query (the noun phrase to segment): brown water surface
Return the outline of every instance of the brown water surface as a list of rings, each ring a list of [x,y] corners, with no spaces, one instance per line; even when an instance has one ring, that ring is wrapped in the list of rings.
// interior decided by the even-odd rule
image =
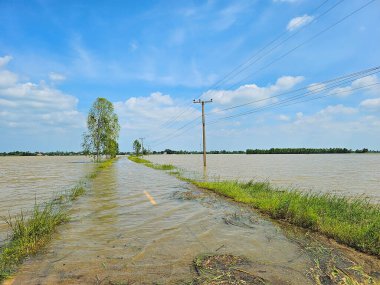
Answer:
[[[358,195],[367,197],[373,202],[380,203],[380,154],[299,154],[295,155],[283,154],[267,154],[255,155],[235,154],[231,155],[217,154],[215,155],[207,155],[207,174],[209,179],[215,178],[226,179],[237,179],[245,181],[253,179],[263,181],[269,181],[274,184],[281,187],[294,187],[306,191],[312,190],[316,192],[331,193],[352,196]],[[150,161],[161,164],[172,164],[189,172],[193,172],[198,176],[203,175],[202,155],[152,155],[145,157]]]
[[[22,210],[27,210],[33,207],[36,201],[38,203],[52,199],[53,193],[66,190],[73,186],[93,168],[93,165],[88,158],[81,156],[50,157],[46,156],[20,157],[15,157],[0,157],[0,217],[17,214]],[[6,237],[6,233],[8,228],[4,220],[0,218],[0,243]]]
[[[243,256],[251,261],[249,273],[262,278],[273,284],[315,284],[313,276],[325,274],[316,265],[316,261],[323,256],[330,262],[329,257],[333,251],[338,256],[346,256],[344,251],[326,241],[314,240],[303,231],[291,230],[257,214],[250,208],[219,197],[209,192],[204,192],[161,171],[154,170],[122,158],[109,168],[104,170],[94,179],[89,192],[76,203],[71,211],[74,220],[61,227],[46,251],[26,261],[15,278],[13,284],[181,284],[194,278],[192,263],[193,259],[200,254],[228,254]],[[368,272],[380,272],[378,260],[368,257],[361,257],[353,251],[348,250],[353,257],[346,260],[334,256],[334,260],[343,261],[338,265],[345,268],[356,265],[352,260],[359,258],[361,266],[365,267]]]

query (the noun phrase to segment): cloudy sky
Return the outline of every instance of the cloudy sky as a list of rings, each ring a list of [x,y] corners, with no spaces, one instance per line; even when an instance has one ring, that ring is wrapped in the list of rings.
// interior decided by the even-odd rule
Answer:
[[[193,99],[214,99],[206,107],[208,146],[209,150],[284,147],[339,147],[380,149],[380,73],[376,70],[335,81],[330,80],[380,65],[380,1],[360,0],[318,0],[166,1],[4,1],[0,5],[0,151],[25,150],[33,151],[80,150],[88,110],[96,97],[104,97],[113,102],[121,124],[120,147],[122,151],[131,150],[132,140],[143,136],[150,149],[160,150],[165,148],[199,150],[201,142],[200,104],[192,104]]]

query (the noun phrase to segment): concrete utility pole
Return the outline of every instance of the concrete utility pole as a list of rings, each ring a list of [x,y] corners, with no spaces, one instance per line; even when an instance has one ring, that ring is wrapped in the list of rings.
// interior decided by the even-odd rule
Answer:
[[[212,99],[207,101],[204,101],[199,99],[196,101],[197,100],[193,100],[193,103],[197,103],[202,105],[202,130],[203,130],[202,134],[203,140],[203,162],[205,168],[206,166],[206,142],[205,125],[205,120],[204,107],[205,103],[212,103],[213,101]]]
[[[145,138],[140,138],[141,142],[142,150],[142,157],[144,154],[144,149],[143,142]]]

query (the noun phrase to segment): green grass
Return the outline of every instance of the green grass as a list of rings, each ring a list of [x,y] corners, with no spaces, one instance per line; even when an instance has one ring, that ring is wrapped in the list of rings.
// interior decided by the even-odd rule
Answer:
[[[283,220],[294,225],[298,226],[318,232],[341,243],[354,248],[360,251],[378,256],[380,256],[380,206],[375,204],[371,204],[368,200],[360,198],[350,198],[327,194],[304,193],[300,191],[277,188],[266,182],[252,182],[245,183],[234,181],[217,181],[215,182],[199,181],[187,178],[178,171],[173,171],[173,167],[170,172],[178,178],[193,184],[201,188],[207,189],[234,200],[243,203],[250,205],[265,214],[275,219]],[[144,160],[144,162],[140,162],[150,167],[151,162]]]
[[[81,196],[85,194],[86,190],[86,183],[82,181],[72,188],[66,191],[56,194],[54,198],[49,202],[39,205],[36,203],[32,211],[24,213],[22,210],[19,215],[12,217],[11,216],[4,218],[10,229],[10,237],[6,243],[0,248],[0,282],[13,274],[17,270],[17,266],[27,257],[36,253],[48,243],[51,239],[53,234],[58,226],[63,223],[69,221],[69,206]],[[94,171],[89,177],[90,179],[96,177],[102,169],[110,167],[115,160],[107,160],[97,165]]]
[[[134,162],[138,163],[143,164],[148,167],[158,170],[172,170],[176,169],[176,167],[170,164],[155,164],[147,160],[143,159],[139,157],[133,156],[129,156],[128,159]]]
[[[52,235],[55,231],[57,226],[69,220],[67,214],[61,207],[55,207],[53,203],[48,203],[41,206],[37,205],[36,204],[31,214],[27,216],[22,212],[18,215],[14,217],[9,217],[5,219],[12,232],[10,240],[0,250],[0,281],[10,276],[16,270],[17,266],[22,262],[24,258],[35,253],[48,242],[50,241]]]
[[[80,196],[84,195],[86,191],[85,187],[81,184],[78,185],[74,187],[70,190],[69,195],[68,195],[70,200],[73,201],[77,200]]]
[[[149,161],[136,156],[129,156],[128,159],[132,161],[137,163],[148,164],[153,164]]]

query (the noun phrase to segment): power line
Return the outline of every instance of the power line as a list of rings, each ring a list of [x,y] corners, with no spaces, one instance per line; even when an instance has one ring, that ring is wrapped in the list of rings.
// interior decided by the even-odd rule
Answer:
[[[302,87],[295,90],[293,90],[285,92],[265,98],[256,100],[250,101],[246,103],[240,104],[225,108],[220,110],[214,111],[214,113],[222,112],[233,109],[238,108],[257,103],[275,98],[300,91],[306,90],[310,90],[306,93],[314,92],[319,90],[325,88],[325,85],[330,84],[335,82],[346,83],[346,80],[351,78],[355,78],[361,75],[366,74],[365,76],[368,76],[374,74],[370,72],[372,72],[376,73],[380,70],[380,66],[376,66],[368,69],[338,77],[336,78],[324,81],[314,84]],[[319,89],[315,89],[316,86],[320,86]],[[314,88],[311,91],[310,88]]]
[[[232,77],[233,73],[248,64],[248,67],[257,61],[250,63],[249,62],[257,56],[263,51],[274,43],[281,39],[285,35],[290,31],[286,31],[279,36],[275,38],[275,39],[268,43],[257,52],[255,53],[242,63],[235,68],[209,87],[208,88],[209,90],[215,88],[221,87],[221,84],[229,77],[233,78],[237,75],[241,73],[242,71],[240,71]],[[273,48],[268,51],[270,52],[265,53],[264,56],[268,55],[272,51],[293,37],[304,29],[313,22],[325,15],[345,0],[341,0],[320,15],[304,26],[299,29],[290,36],[283,41],[278,44]],[[191,108],[191,104],[189,104],[184,112],[179,113],[177,116],[174,116],[163,123],[159,128],[168,127],[173,125],[180,118],[187,114]],[[313,14],[316,12],[330,0],[325,0],[316,8],[310,13]],[[199,99],[202,95],[202,94],[196,98]],[[247,69],[245,67],[243,71]],[[263,58],[262,56],[259,60]]]
[[[345,16],[336,22],[322,30],[305,41],[295,47],[282,55],[274,60],[272,61],[268,64],[255,72],[254,74],[267,68],[273,64],[296,50],[301,47],[313,40],[334,27],[347,19],[366,7],[375,1],[376,0],[371,0],[366,3]],[[179,117],[184,114],[185,113],[183,113],[179,115]]]
[[[261,71],[269,67],[276,62],[282,59],[296,50],[305,45],[316,38],[323,34],[347,19],[355,14],[365,8],[369,5],[376,1],[377,0],[372,0],[356,9],[339,20],[333,24],[327,27],[314,35],[305,41],[283,54],[279,57],[275,59],[268,64],[251,74],[244,78],[236,84],[233,86],[239,85],[250,77],[254,74],[256,74]]]
[[[288,94],[296,93],[300,91],[307,90],[307,92],[300,94],[296,95],[297,97],[315,93],[320,90],[326,89],[330,85],[329,89],[333,88],[338,87],[343,84],[353,81],[357,79],[371,75],[375,72],[375,73],[380,70],[380,66],[376,66],[368,69],[356,72],[335,78],[327,80],[321,82],[316,84],[320,86],[319,89],[313,88],[312,92],[309,89],[310,85],[294,90],[281,93],[270,97],[252,101],[242,104],[237,105],[223,109],[218,111],[213,111],[215,112],[207,114],[212,115],[215,113],[222,112],[228,110],[242,107],[267,100],[269,100]],[[169,133],[169,137],[173,136],[183,129],[197,120],[201,116],[198,116],[192,120],[170,134]],[[168,135],[160,139],[156,140],[156,145],[161,143],[161,141],[167,141]],[[294,98],[294,96],[287,99]],[[279,104],[277,103],[271,103],[274,104]]]
[[[322,96],[316,97],[312,97],[306,100],[294,102],[291,102],[299,99],[306,98],[310,94],[315,94],[327,91],[328,90],[339,87],[343,84],[362,78],[366,77],[373,74],[380,72],[380,66],[343,76],[333,79],[318,83],[318,85],[327,84],[332,82],[336,84],[329,86],[320,89],[319,92],[314,89],[311,91],[302,94],[296,95],[279,102],[273,103],[269,105],[254,109],[246,112],[224,117],[210,122],[209,124],[214,124],[222,120],[224,120],[256,113],[263,110],[278,109],[279,107],[292,105],[317,99],[330,96],[341,93],[348,92],[346,91],[335,92]],[[152,146],[155,147],[175,138],[180,136],[185,133],[189,130],[196,126],[190,126],[189,125],[195,121],[195,119],[190,122],[159,142]],[[354,91],[360,89],[365,88],[379,84],[380,83],[368,85],[362,87],[350,89],[350,91]],[[306,89],[310,87],[310,85],[293,91],[294,92]],[[342,81],[337,84],[334,82],[338,80]],[[286,92],[286,94],[292,93],[292,91]],[[350,78],[350,80],[341,80],[343,79],[347,79]],[[178,133],[180,130],[184,130],[182,132]],[[281,96],[278,95],[274,97]],[[186,126],[190,127],[185,128]]]
[[[380,83],[373,83],[375,84],[371,84],[355,88],[353,88],[349,90],[344,90],[338,91],[325,95],[318,97],[311,97],[311,98],[307,100],[301,101],[295,101],[298,99],[301,99],[308,96],[304,96],[296,98],[292,98],[288,100],[284,100],[270,105],[259,108],[254,109],[250,111],[245,112],[233,115],[220,118],[216,120],[210,122],[209,125],[214,124],[222,120],[230,119],[247,115],[253,114],[263,110],[272,109],[271,107],[286,106],[297,104],[302,102],[306,102],[338,94],[343,93],[354,91],[360,89],[369,87],[374,86],[380,84]],[[290,104],[283,104],[289,102],[294,102]]]
[[[240,66],[247,65],[239,71],[233,75],[230,79],[234,78],[246,70],[255,63],[256,63],[262,59],[276,49],[289,40],[294,37],[303,30],[309,25],[324,16],[344,1],[345,0],[341,0],[324,12],[318,16],[314,18],[308,23],[301,27],[291,35],[270,49],[265,53],[252,62],[250,62],[257,54],[249,59],[245,64],[240,65]],[[329,1],[327,0],[315,9],[311,14],[313,14],[320,8]],[[277,40],[270,42],[273,43],[279,39],[284,35],[285,35],[290,32],[289,31],[285,31],[279,38],[275,39]],[[262,51],[261,49],[259,53]]]
[[[202,116],[198,116],[192,120],[184,125],[178,129],[176,129],[172,134],[168,134],[170,135],[174,134],[183,129],[189,125],[193,123],[201,117]],[[167,137],[163,137],[156,140],[154,140],[152,141],[157,143],[156,144],[152,145],[154,146],[158,143],[156,142],[162,141],[160,140],[164,140],[168,137],[166,136]]]

